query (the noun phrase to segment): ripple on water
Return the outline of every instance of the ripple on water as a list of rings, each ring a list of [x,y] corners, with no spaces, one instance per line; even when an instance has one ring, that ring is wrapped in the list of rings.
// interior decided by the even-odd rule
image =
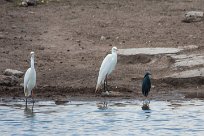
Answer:
[[[55,102],[36,102],[33,111],[30,104],[27,110],[24,107],[24,102],[6,103],[0,103],[0,128],[2,135],[28,135],[32,133],[34,135],[79,135],[106,135],[107,133],[110,135],[176,135],[202,135],[204,132],[203,121],[204,123],[204,101],[198,100],[194,100],[192,101],[172,101],[168,102],[164,101],[152,101],[150,104],[150,109],[146,110],[142,110],[142,102],[138,101],[122,101],[116,102],[112,101],[108,102],[80,102],[82,101],[71,102],[61,105],[56,105]]]

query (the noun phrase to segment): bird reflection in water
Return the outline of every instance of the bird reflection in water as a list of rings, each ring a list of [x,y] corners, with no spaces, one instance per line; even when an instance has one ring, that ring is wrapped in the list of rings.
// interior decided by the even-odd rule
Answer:
[[[144,112],[145,112],[146,118],[149,118],[151,113],[151,110],[149,105],[150,101],[146,100],[144,101],[143,102],[143,103],[142,107],[141,107]]]
[[[150,110],[150,106],[149,105],[150,101],[145,100],[144,102],[143,100],[143,104],[141,108],[143,109],[141,110]]]
[[[103,110],[109,109],[108,108],[108,104],[105,100],[104,102],[96,103],[96,104],[98,108],[98,109]]]
[[[34,117],[34,115],[35,115],[33,111],[34,106],[33,104],[32,108],[29,108],[27,105],[24,110],[24,115],[27,117]]]

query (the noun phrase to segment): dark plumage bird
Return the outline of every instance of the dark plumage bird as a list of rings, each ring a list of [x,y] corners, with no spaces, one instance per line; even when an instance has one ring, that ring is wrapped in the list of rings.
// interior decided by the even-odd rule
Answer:
[[[147,97],[149,92],[150,92],[151,84],[150,78],[149,75],[152,75],[148,72],[146,72],[146,73],[143,80],[142,87],[142,92],[145,97]]]

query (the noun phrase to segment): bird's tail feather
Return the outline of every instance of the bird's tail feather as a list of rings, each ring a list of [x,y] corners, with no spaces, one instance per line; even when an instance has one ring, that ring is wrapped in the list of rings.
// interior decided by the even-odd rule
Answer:
[[[29,97],[31,95],[31,91],[28,90],[28,88],[24,88],[24,91],[25,97]]]
[[[24,93],[27,98],[29,95],[28,91],[25,89],[24,88]]]
[[[96,93],[100,86],[100,84],[97,84],[96,86],[95,93]]]
[[[97,92],[97,89],[98,91],[101,85],[102,83],[103,85],[103,78],[99,75],[97,82],[96,88],[95,92]]]

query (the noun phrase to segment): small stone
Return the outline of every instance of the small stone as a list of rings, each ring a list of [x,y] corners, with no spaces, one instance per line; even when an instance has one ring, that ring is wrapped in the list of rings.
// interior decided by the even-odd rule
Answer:
[[[37,4],[37,0],[24,0],[27,2],[28,6],[35,6]]]
[[[27,2],[23,1],[21,4],[21,6],[26,7],[28,6]]]
[[[110,94],[107,90],[106,92],[102,92],[102,94],[100,95],[105,96],[109,96]]]
[[[100,40],[105,40],[106,39],[105,36],[101,36]]]
[[[30,14],[34,14],[36,12],[29,11]]]
[[[123,96],[123,94],[119,92],[113,91],[105,91],[107,92],[102,92],[101,96],[104,97],[116,97]]]
[[[76,40],[77,44],[78,43],[82,42],[80,40]]]
[[[10,27],[13,29],[16,29],[18,27],[14,25]]]
[[[7,69],[4,71],[4,75],[11,76],[15,76],[19,78],[20,78],[25,74],[23,72],[16,70],[11,69]]]

